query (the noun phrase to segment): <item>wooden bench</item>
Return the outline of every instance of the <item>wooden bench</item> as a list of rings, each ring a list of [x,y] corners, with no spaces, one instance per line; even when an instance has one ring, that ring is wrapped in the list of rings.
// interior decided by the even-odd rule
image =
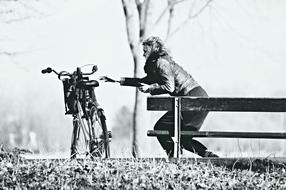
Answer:
[[[245,132],[234,132],[212,131],[181,131],[180,127],[181,125],[180,123],[181,111],[218,111],[223,112],[227,111],[232,112],[286,112],[286,98],[240,98],[218,97],[170,97],[155,96],[147,98],[147,110],[158,111],[174,111],[175,120],[174,125],[175,129],[174,138],[174,157],[179,159],[180,155],[180,136],[185,135],[195,137],[229,138],[253,138],[286,139],[286,133]],[[148,136],[154,136],[169,135],[169,131],[149,130],[147,133]]]

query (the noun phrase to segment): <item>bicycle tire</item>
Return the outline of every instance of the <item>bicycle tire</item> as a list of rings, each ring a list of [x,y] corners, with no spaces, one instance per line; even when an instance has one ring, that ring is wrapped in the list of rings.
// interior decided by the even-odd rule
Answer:
[[[73,128],[71,142],[71,159],[73,159],[79,157],[85,157],[89,155],[90,155],[90,143],[92,138],[91,135],[91,127],[89,123],[88,118],[83,117],[81,105],[78,101],[77,103],[79,109],[78,113],[74,114],[73,121]]]
[[[107,126],[105,121],[106,119],[105,117],[102,109],[98,109],[94,106],[89,110],[91,110],[90,113],[92,128],[92,133],[93,138],[91,142],[90,151],[90,152],[93,157],[110,158],[110,150],[109,137],[107,129]]]
[[[82,150],[82,142],[87,141],[85,140],[80,140],[80,138],[84,138],[85,137],[81,134],[80,133],[81,129],[80,122],[79,122],[77,117],[74,117],[73,122],[73,127],[71,143],[71,160],[79,156],[77,155],[83,154],[81,153],[85,151]]]

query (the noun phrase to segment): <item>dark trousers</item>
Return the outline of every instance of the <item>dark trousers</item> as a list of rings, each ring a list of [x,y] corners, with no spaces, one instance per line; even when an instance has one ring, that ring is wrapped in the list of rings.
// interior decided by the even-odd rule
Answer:
[[[158,136],[157,138],[159,142],[168,155],[169,157],[173,157],[174,153],[174,143],[171,137],[174,135],[174,112],[169,111],[160,118],[157,122],[154,127],[154,130],[168,130],[171,135],[171,136]],[[181,130],[184,131],[196,131],[200,130],[201,127],[208,113],[209,112],[195,111],[183,111],[181,115],[182,115],[181,122]],[[207,148],[201,143],[199,141],[195,140],[191,137],[186,136],[182,136],[181,139],[181,147],[187,150],[202,156],[204,155]],[[188,96],[193,96],[208,97],[207,93],[205,92],[203,88],[199,87],[196,87],[196,88],[190,91],[187,95]]]

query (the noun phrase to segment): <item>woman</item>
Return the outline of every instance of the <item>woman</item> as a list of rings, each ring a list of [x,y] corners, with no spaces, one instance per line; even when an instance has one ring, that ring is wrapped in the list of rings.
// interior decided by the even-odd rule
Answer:
[[[142,86],[138,87],[141,92],[146,93],[150,93],[151,95],[168,94],[172,96],[193,96],[208,97],[208,96],[204,89],[196,82],[192,76],[185,71],[182,67],[175,63],[167,51],[162,40],[158,37],[150,37],[143,42],[143,55],[146,59],[144,70],[147,76],[140,80]],[[209,112],[195,111],[182,111],[181,130],[186,131],[198,131],[201,127],[208,113]],[[218,157],[217,155],[207,150],[207,149],[204,145],[188,136],[181,136],[181,142],[182,148],[197,154],[203,157]],[[168,130],[172,136],[174,133],[174,112],[169,111],[158,120],[154,127],[155,130]],[[169,157],[173,157],[174,153],[174,143],[171,136],[157,136],[158,140],[161,145],[168,155]]]

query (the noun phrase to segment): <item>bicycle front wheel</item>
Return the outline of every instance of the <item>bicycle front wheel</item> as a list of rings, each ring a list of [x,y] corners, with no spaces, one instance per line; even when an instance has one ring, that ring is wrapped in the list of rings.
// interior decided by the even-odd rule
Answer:
[[[107,126],[105,121],[106,119],[104,113],[102,109],[97,109],[94,105],[91,109],[90,114],[91,112],[91,123],[92,137],[90,149],[91,154],[93,157],[110,158],[110,150],[109,135],[107,130]]]
[[[88,128],[82,123],[86,122],[81,118],[77,116],[75,116],[73,120],[73,129],[71,143],[71,157],[72,159],[82,157],[82,158],[86,157],[89,153],[89,146],[90,142],[88,134]]]
[[[77,111],[78,112],[73,115],[73,129],[71,143],[71,158],[84,158],[88,156],[90,156],[90,145],[92,141],[93,137],[92,136],[91,122],[89,117],[83,112],[80,102],[78,100],[77,105]]]

